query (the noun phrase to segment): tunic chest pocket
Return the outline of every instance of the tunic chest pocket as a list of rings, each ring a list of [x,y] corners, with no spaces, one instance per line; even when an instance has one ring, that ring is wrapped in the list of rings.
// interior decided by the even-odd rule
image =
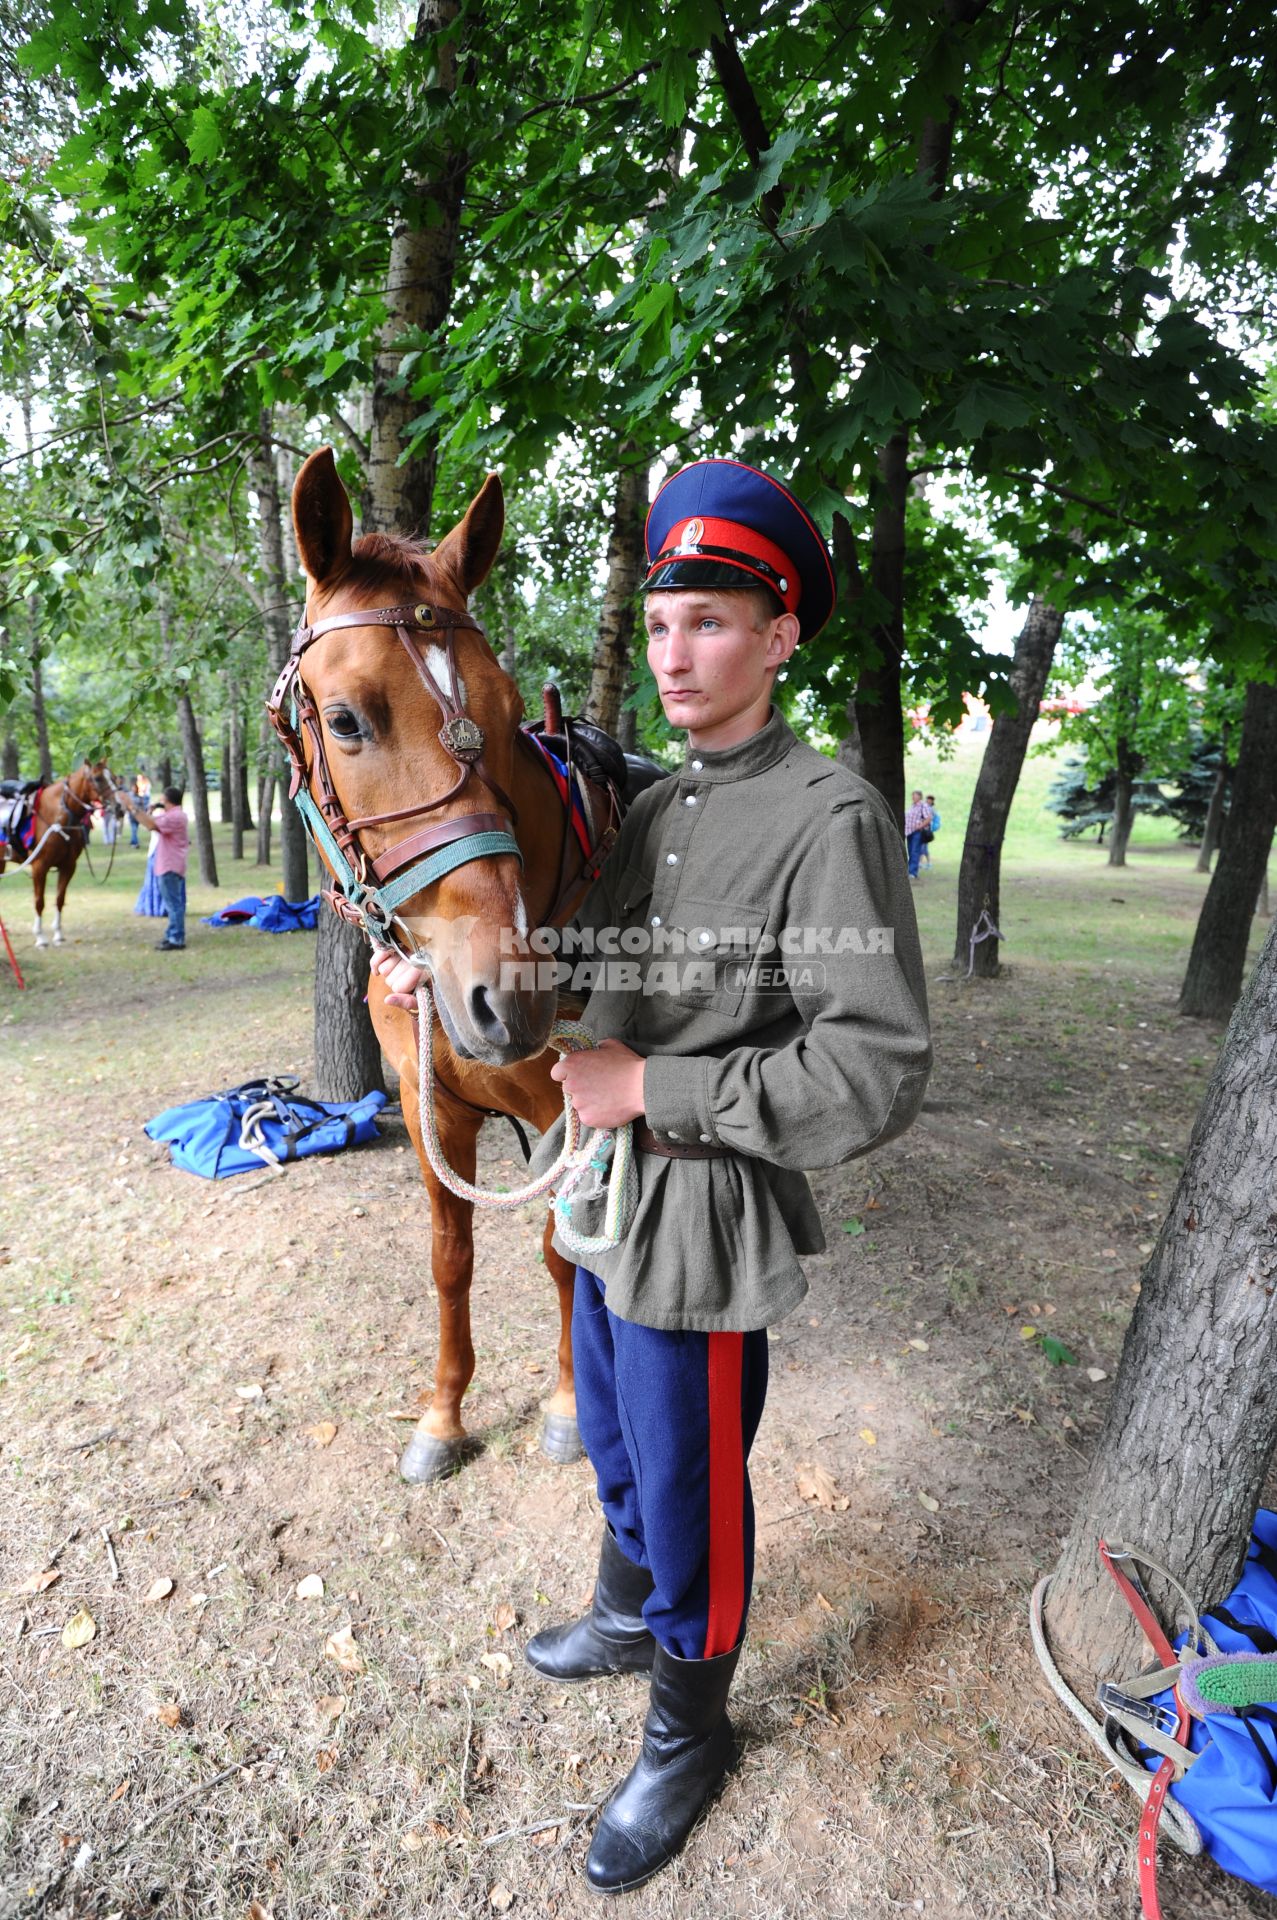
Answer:
[[[683,1003],[729,1017],[737,1013],[746,994],[751,968],[758,956],[759,939],[766,925],[766,909],[753,903],[696,896],[679,899],[670,920],[670,933],[682,935],[683,953],[670,955],[679,973],[680,984],[677,998]]]

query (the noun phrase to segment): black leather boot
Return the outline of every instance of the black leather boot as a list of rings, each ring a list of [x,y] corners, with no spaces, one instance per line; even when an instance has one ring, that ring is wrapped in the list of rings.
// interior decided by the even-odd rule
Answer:
[[[587,1858],[587,1878],[596,1892],[620,1893],[642,1884],[669,1862],[682,1847],[705,1804],[736,1760],[735,1740],[725,1706],[741,1651],[739,1647],[726,1654],[704,1661],[679,1659],[658,1646],[652,1672],[650,1702],[638,1761],[602,1811]]]
[[[616,1673],[649,1671],[657,1648],[642,1616],[642,1607],[654,1589],[652,1573],[628,1560],[608,1528],[604,1534],[592,1604],[588,1613],[579,1620],[537,1634],[526,1644],[525,1657],[534,1670],[562,1681]]]

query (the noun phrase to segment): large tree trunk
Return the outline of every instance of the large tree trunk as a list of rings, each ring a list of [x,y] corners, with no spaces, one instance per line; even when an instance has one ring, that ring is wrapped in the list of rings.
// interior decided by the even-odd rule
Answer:
[[[1251,682],[1246,689],[1240,746],[1234,776],[1227,830],[1202,908],[1179,1001],[1180,1013],[1226,1020],[1241,988],[1254,908],[1277,823],[1277,685]]]
[[[1219,844],[1224,812],[1224,797],[1232,772],[1227,753],[1227,733],[1225,729],[1220,750],[1220,762],[1210,796],[1196,871],[1210,873],[1212,859]]]
[[[20,761],[18,743],[16,735],[7,729],[0,744],[0,778],[13,780],[20,779]]]
[[[1142,756],[1134,750],[1128,738],[1119,736],[1116,745],[1116,760],[1112,826],[1108,862],[1109,867],[1125,867],[1126,853],[1134,817],[1133,787],[1135,779],[1142,766]]]
[[[1000,860],[1006,826],[1065,616],[1041,596],[1034,596],[1017,640],[1009,679],[1016,697],[1015,712],[999,714],[992,722],[968,818],[958,881],[958,905],[953,964],[959,973],[994,978],[1000,970],[999,941],[994,937],[982,938],[972,951],[971,938],[985,907],[995,926],[1000,925]]]
[[[871,577],[872,586],[887,604],[888,611],[871,632],[879,657],[876,663],[861,673],[855,696],[865,777],[888,800],[903,831],[905,806],[904,743],[902,676],[904,641],[903,612],[908,443],[905,433],[894,435],[879,454],[881,492],[880,503],[874,517]]]
[[[189,692],[185,690],[178,697],[177,708],[192,807],[201,882],[216,888],[219,884],[209,805],[207,779],[198,724]]]
[[[424,536],[428,533],[437,461],[437,445],[433,439],[419,446],[413,458],[400,465],[405,427],[422,409],[405,386],[392,391],[405,352],[424,335],[436,332],[446,320],[451,303],[468,156],[448,151],[440,171],[431,178],[414,171],[405,182],[404,215],[394,229],[383,297],[386,313],[374,362],[372,420],[363,515],[368,530]],[[451,95],[457,83],[455,50],[446,37],[459,12],[459,0],[419,0],[414,45],[433,54],[432,88]]]
[[[265,625],[270,678],[276,679],[287,659],[290,641],[290,592],[285,563],[280,498],[272,435],[273,422],[269,409],[261,413],[259,437],[252,460],[252,481],[258,500],[259,550],[266,595]],[[307,841],[301,814],[284,798],[280,826],[284,897],[292,902],[308,898]],[[282,743],[273,741],[271,757],[283,795],[287,795],[287,762]]]
[[[385,1091],[380,1051],[364,1001],[368,988],[371,952],[363,933],[337,916],[326,901],[321,907],[318,924],[315,977],[314,1012],[315,1074],[318,1097],[328,1100],[353,1100],[372,1090]]]
[[[1201,1607],[1223,1599],[1237,1576],[1277,1437],[1277,1223],[1270,1180],[1277,1160],[1277,933],[1274,927],[1233,1018],[1195,1124],[1183,1172],[1156,1247],[1145,1269],[1102,1436],[1048,1599],[1049,1639],[1075,1689],[1090,1702],[1096,1678],[1118,1678],[1140,1665],[1147,1652],[1116,1589],[1096,1560],[1097,1538],[1144,1549],[1178,1578]],[[1163,1619],[1174,1616],[1153,1582]]]
[[[625,442],[620,449],[621,468],[618,472],[607,558],[607,581],[592,660],[590,685],[583,715],[615,738],[629,681],[636,620],[636,597],[645,558],[644,523],[648,489],[646,461],[639,459],[633,442]]]

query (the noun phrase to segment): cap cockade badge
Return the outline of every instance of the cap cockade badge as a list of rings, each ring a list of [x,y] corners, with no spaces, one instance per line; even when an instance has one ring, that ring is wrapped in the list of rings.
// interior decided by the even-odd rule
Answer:
[[[466,715],[449,719],[440,732],[439,738],[451,756],[459,760],[475,760],[482,754],[485,743],[485,735],[476,723]]]
[[[696,550],[703,539],[705,530],[703,520],[699,518],[694,518],[687,523],[680,541],[680,550]]]

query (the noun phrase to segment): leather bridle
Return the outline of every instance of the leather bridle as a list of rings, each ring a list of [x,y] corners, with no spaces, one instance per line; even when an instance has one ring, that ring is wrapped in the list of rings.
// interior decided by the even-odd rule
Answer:
[[[304,617],[292,640],[289,658],[267,702],[268,716],[288,752],[292,769],[290,791],[315,846],[331,869],[335,885],[324,893],[340,916],[360,927],[373,944],[388,946],[415,964],[428,963],[399,912],[410,898],[461,865],[478,858],[523,855],[511,829],[518,823],[518,809],[485,764],[485,733],[465,711],[455,654],[456,631],[484,632],[479,623],[462,610],[422,603],[343,612],[307,625]],[[332,779],[318,707],[300,674],[302,655],[318,638],[335,630],[371,626],[392,629],[444,719],[438,738],[459,771],[453,784],[439,797],[381,813],[348,820]],[[358,844],[360,831],[436,812],[455,798],[474,777],[486,786],[504,812],[474,811],[416,831],[374,857]],[[442,683],[430,670],[415,643],[423,631],[441,645],[447,676]],[[607,849],[596,848],[582,880],[589,885]],[[407,950],[393,935],[396,922],[409,937]],[[553,911],[562,904],[563,874]]]

